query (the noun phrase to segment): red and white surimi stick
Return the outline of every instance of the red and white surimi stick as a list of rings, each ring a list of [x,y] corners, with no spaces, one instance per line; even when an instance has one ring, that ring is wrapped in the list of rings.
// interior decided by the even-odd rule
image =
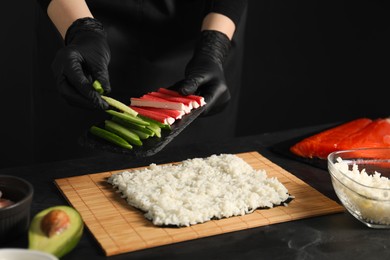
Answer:
[[[150,100],[159,101],[163,102],[164,101],[170,102],[178,104],[182,107],[182,109],[178,109],[165,107],[166,109],[170,109],[181,110],[185,112],[187,115],[192,110],[192,106],[187,106],[187,105],[183,103],[178,101],[168,100],[163,98],[148,94],[146,94],[142,96],[141,99],[145,99]]]
[[[156,112],[163,114],[167,116],[172,117],[176,119],[181,119],[184,114],[185,114],[184,111],[175,110],[169,109],[158,108],[150,107],[141,107],[144,109],[149,111]],[[133,106],[130,106],[130,108],[133,108]]]
[[[177,95],[172,95],[167,93],[157,92],[151,92],[148,94],[153,95],[159,97],[164,98],[168,100],[181,102],[185,104],[186,105],[190,106],[193,108],[197,108],[200,106],[196,100],[195,100],[179,94],[179,93],[173,91]],[[167,90],[171,92],[172,92],[171,90]]]
[[[151,92],[147,94],[150,95],[161,98],[165,99],[169,101],[178,102],[182,103],[187,106],[191,109],[193,108],[193,103],[194,101],[190,99],[183,97],[177,96],[173,96],[158,92]]]
[[[171,117],[161,113],[153,111],[150,110],[145,107],[140,107],[132,106],[130,107],[139,113],[139,114],[157,121],[162,123],[171,125],[175,122],[175,118]]]
[[[164,88],[160,88],[159,87],[158,92],[173,96],[176,96],[183,97],[191,99],[195,101],[200,105],[198,106],[203,106],[207,103],[203,100],[205,99],[201,96],[195,95],[189,95],[185,96],[175,91],[168,89]]]
[[[140,98],[136,98],[132,97],[130,100],[130,102],[132,106],[151,107],[168,109],[172,109],[187,112],[185,111],[189,109],[183,104],[178,102],[174,102],[168,101],[167,100],[152,96],[145,95]]]

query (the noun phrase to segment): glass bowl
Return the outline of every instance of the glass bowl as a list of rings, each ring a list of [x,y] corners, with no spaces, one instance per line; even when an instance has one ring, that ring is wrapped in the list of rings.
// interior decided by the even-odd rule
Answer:
[[[331,176],[332,184],[336,194],[343,205],[354,217],[369,227],[374,228],[390,228],[390,148],[362,148],[360,149],[346,150],[333,152],[329,154],[327,160],[329,172]]]
[[[0,175],[0,190],[2,194],[1,199],[2,205],[4,200],[11,201],[13,204],[5,206],[0,207],[0,243],[15,238],[20,235],[25,234],[29,226],[30,220],[30,211],[33,195],[33,186],[27,181],[21,178],[9,175]]]

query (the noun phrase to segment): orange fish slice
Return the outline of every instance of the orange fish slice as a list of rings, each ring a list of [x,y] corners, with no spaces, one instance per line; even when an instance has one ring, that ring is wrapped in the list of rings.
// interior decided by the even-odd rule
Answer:
[[[355,133],[350,135],[343,140],[338,144],[338,149],[343,150],[351,149],[356,148],[373,148],[386,147],[390,147],[390,118],[380,118],[373,121],[365,127]]]
[[[334,151],[339,150],[338,144],[344,139],[354,133],[365,127],[373,121],[368,118],[359,118],[340,125],[311,136],[306,138],[301,141],[290,147],[290,151],[296,155],[307,158],[312,158],[316,157],[321,159],[325,159],[328,155],[330,153]]]

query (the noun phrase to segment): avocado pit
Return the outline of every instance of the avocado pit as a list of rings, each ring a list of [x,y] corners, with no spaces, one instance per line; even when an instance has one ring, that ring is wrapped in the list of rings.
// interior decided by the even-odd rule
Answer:
[[[55,210],[52,210],[43,217],[41,223],[41,229],[46,236],[51,237],[60,234],[68,228],[70,224],[70,220],[68,215],[63,210],[57,209],[53,209]]]

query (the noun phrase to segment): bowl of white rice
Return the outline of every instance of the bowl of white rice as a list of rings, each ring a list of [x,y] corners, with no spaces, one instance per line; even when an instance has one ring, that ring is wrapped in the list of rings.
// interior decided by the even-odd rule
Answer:
[[[328,163],[328,169],[330,173],[333,187],[337,196],[345,208],[357,219],[369,227],[374,228],[390,228],[390,148],[362,148],[358,149],[338,151],[329,154],[327,159]]]

